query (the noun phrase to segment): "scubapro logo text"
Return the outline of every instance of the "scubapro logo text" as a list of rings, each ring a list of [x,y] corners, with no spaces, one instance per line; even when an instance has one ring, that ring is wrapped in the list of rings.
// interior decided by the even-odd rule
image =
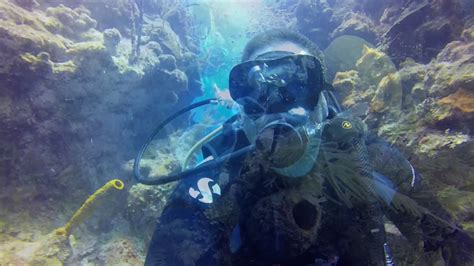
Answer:
[[[211,179],[206,177],[207,178],[202,178],[198,180],[197,185],[197,191],[195,188],[191,187],[189,189],[189,195],[194,198],[199,200],[200,202],[208,204],[212,203],[214,201],[213,196],[213,194],[220,195],[221,195],[221,190],[218,184],[216,183]],[[210,184],[211,182],[214,183],[212,186]]]

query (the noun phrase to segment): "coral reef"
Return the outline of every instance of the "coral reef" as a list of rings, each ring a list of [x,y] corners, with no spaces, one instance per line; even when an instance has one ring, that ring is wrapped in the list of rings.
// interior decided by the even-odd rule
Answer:
[[[327,70],[325,74],[326,79],[332,81],[334,77],[337,72],[348,71],[354,69],[358,60],[360,59],[364,51],[364,47],[368,47],[373,48],[373,45],[361,38],[354,36],[349,35],[345,35],[337,38],[332,41],[328,47],[324,50],[325,62],[327,66]]]
[[[153,22],[146,25],[143,30],[146,35],[149,36],[149,41],[155,41],[159,43],[165,52],[170,54],[176,57],[176,58],[180,58],[182,53],[182,46],[179,39],[178,35],[173,31],[168,22],[157,18]]]
[[[131,50],[128,1],[57,1],[22,1],[7,0],[0,3],[0,58],[3,62],[0,68],[0,136],[0,179],[2,183],[0,221],[7,226],[0,229],[0,264],[75,265],[83,263],[110,264],[121,261],[135,266],[143,261],[142,252],[144,243],[137,244],[126,235],[129,222],[137,220],[147,208],[138,209],[133,213],[124,211],[119,205],[126,206],[127,197],[122,197],[97,208],[98,215],[91,216],[75,229],[69,240],[50,233],[66,223],[80,202],[112,176],[121,176],[127,186],[133,181],[131,171],[118,167],[132,158],[139,142],[168,111],[178,104],[182,93],[199,94],[200,88],[196,83],[197,65],[189,65],[170,53],[191,54],[169,26],[166,31],[172,38],[143,36],[140,56],[134,66],[128,63]],[[124,252],[115,255],[112,235],[122,239],[116,247]],[[188,72],[194,79],[189,83]],[[159,23],[169,23],[161,19]]]
[[[1,236],[3,244],[0,245],[0,260],[2,263],[8,263],[5,265],[64,265],[67,259],[70,255],[72,251],[64,237],[59,237],[54,234],[49,234],[33,241],[29,239],[21,240],[11,236]]]
[[[387,119],[395,118],[399,113],[401,108],[403,94],[400,76],[396,68],[388,56],[379,50],[363,45],[360,58],[355,61],[354,69],[342,72],[337,72],[333,82],[334,89],[343,97],[343,105],[347,107],[353,106],[359,102],[365,102],[369,103],[372,111],[371,115],[368,119],[373,127],[380,116],[376,114],[384,113]],[[352,65],[354,60],[349,58],[347,66]]]
[[[398,114],[400,110],[402,101],[402,92],[401,88],[400,77],[398,73],[390,73],[383,77],[380,81],[378,85],[373,98],[371,101],[371,105],[372,111],[377,113],[386,112],[393,112],[396,114]]]
[[[147,243],[150,241],[157,220],[161,214],[166,204],[171,191],[174,188],[175,184],[169,184],[157,187],[152,187],[140,184],[136,184],[130,189],[128,198],[127,199],[127,219],[131,221],[133,232]]]
[[[473,150],[474,144],[472,137],[474,121],[473,111],[474,103],[474,76],[474,44],[472,20],[472,11],[474,6],[463,1],[359,1],[353,9],[361,21],[368,21],[367,25],[375,27],[371,30],[381,42],[375,50],[367,45],[360,49],[362,42],[350,37],[342,36],[354,44],[339,43],[337,38],[325,51],[326,61],[334,64],[338,67],[329,70],[328,76],[333,80],[333,85],[341,98],[344,106],[349,107],[366,102],[370,104],[370,110],[365,120],[371,129],[401,149],[409,158],[415,168],[431,187],[441,203],[464,229],[474,236],[473,224],[474,178]],[[411,257],[424,258],[405,262],[410,265],[432,265],[442,261],[439,254],[421,255],[420,251],[408,251],[401,237],[389,234],[389,242],[393,243],[396,260],[403,261],[402,257]],[[345,28],[343,21],[335,32]],[[353,48],[346,52],[344,48]]]
[[[52,0],[43,0],[47,3],[53,7],[57,6],[58,2],[62,2],[68,7],[74,9],[83,7],[88,10],[89,16],[93,18],[97,23],[97,29],[101,31],[110,28],[116,28],[123,34],[129,36],[130,31],[131,19],[130,0],[115,0],[111,2],[107,1],[99,1],[79,0],[71,2]]]
[[[392,62],[389,56],[377,49],[371,48],[367,46],[363,47],[362,55],[356,63],[356,67],[359,72],[361,76],[365,77],[367,84],[378,84],[384,77],[390,73],[396,72],[396,68]]]
[[[148,186],[141,184],[134,184],[129,191],[127,199],[127,205],[126,216],[131,222],[132,226],[131,230],[138,235],[148,243],[151,238],[156,222],[168,201],[168,197],[176,185],[176,183],[171,183],[160,186]],[[181,162],[177,159],[185,156],[181,154],[189,148],[185,141],[178,136],[185,135],[181,132],[177,132],[162,140],[156,141],[149,149],[147,157],[141,161],[142,171],[153,177],[167,174],[179,168]],[[132,172],[133,170],[133,160],[124,165],[126,170]],[[183,149],[182,151],[177,148]]]
[[[359,91],[363,91],[358,87],[362,84],[358,72],[355,70],[351,70],[349,71],[341,72],[337,72],[333,82],[333,86],[338,93],[341,98],[345,99],[343,103],[344,105],[349,107],[354,105],[356,101],[356,96],[359,103],[364,98],[366,98],[366,96],[360,94]],[[365,92],[368,90],[364,90]],[[348,96],[351,95],[351,97]]]
[[[20,6],[28,10],[30,10],[34,7],[38,7],[39,5],[39,3],[35,0],[15,0],[15,3]]]
[[[2,50],[3,62],[8,64],[13,61],[11,58],[4,57],[7,55],[12,56],[17,53],[3,54],[8,50],[27,50],[34,53],[38,53],[44,51],[51,54],[60,53],[66,49],[67,39],[61,36],[49,31],[49,29],[54,29],[61,26],[60,22],[56,19],[45,15],[36,11],[30,12],[16,6],[7,0],[0,3],[0,9],[2,13],[2,19],[0,22],[0,29],[2,33]],[[7,64],[2,70],[11,71]]]
[[[122,38],[120,31],[115,28],[110,28],[112,29],[105,29],[103,33],[104,43],[106,47],[111,54],[115,55],[116,49],[116,47],[120,42]]]
[[[360,37],[367,41],[372,43],[376,43],[377,34],[375,33],[376,28],[373,24],[372,20],[369,19],[365,16],[361,15],[357,13],[347,13],[343,18],[342,23],[331,33],[332,37],[336,37],[344,35],[352,35]]]
[[[473,129],[470,124],[473,118],[473,114],[469,111],[472,105],[472,89],[474,86],[474,79],[472,75],[474,68],[473,66],[474,44],[470,39],[466,37],[471,28],[465,30],[462,39],[449,43],[438,55],[433,61],[426,65],[422,65],[411,62],[402,65],[403,67],[400,71],[405,91],[412,92],[410,99],[406,100],[406,108],[416,109],[420,118],[420,123],[427,125],[432,125],[436,128],[445,130],[449,128],[468,132]]]
[[[56,7],[51,7],[46,10],[46,14],[52,18],[56,18],[59,23],[56,23],[55,33],[59,33],[70,38],[76,38],[81,33],[86,31],[97,26],[97,22],[90,17],[90,11],[84,8],[80,8],[72,9],[61,4]]]
[[[341,19],[335,16],[333,7],[326,1],[315,1],[305,0],[300,2],[296,10],[297,24],[297,29],[310,38],[321,48],[325,48],[329,44],[330,36],[333,30],[337,28]]]
[[[141,265],[145,259],[141,255],[134,242],[129,239],[125,238],[118,238],[112,240],[107,243],[102,247],[98,256],[97,257],[98,262],[105,265]]]
[[[447,43],[429,63],[421,64],[410,58],[403,60],[398,70],[387,56],[379,50],[365,47],[363,53],[352,69],[336,73],[333,85],[343,99],[343,104],[349,107],[361,102],[370,102],[371,109],[365,120],[372,129],[408,154],[415,168],[432,187],[441,203],[469,233],[473,233],[472,207],[474,182],[472,158],[473,143],[472,138],[473,126],[474,87],[472,74],[474,54],[472,36],[472,27],[468,27],[453,41]]]
[[[451,1],[442,0],[436,1],[408,1],[400,2],[394,1],[392,6],[388,7],[381,21],[387,25],[387,29],[384,34],[384,44],[388,52],[397,64],[401,62],[405,57],[410,57],[421,63],[427,63],[441,51],[445,45],[454,40],[462,31],[464,22],[463,18],[468,14],[459,0]]]
[[[219,66],[221,57],[239,49],[238,38],[226,40],[213,31],[197,40],[188,35],[196,25],[189,25],[187,7],[178,1],[144,1],[141,37],[137,38],[138,28],[133,28],[133,0],[98,1],[32,0],[2,0],[0,4],[0,97],[0,202],[0,265],[138,265],[143,263],[145,249],[155,222],[161,213],[175,184],[158,187],[147,187],[133,183],[130,161],[142,140],[168,112],[185,104],[201,93],[200,66],[206,59]],[[306,0],[295,3],[281,1],[276,5],[284,5],[296,15],[280,12],[271,13],[285,27],[294,27],[312,40],[325,52],[327,68],[326,77],[333,85],[344,106],[350,108],[362,103],[371,107],[365,119],[372,131],[387,139],[406,153],[416,170],[431,186],[440,201],[466,230],[474,235],[474,144],[472,137],[474,117],[474,3],[469,0],[411,0],[401,1]],[[192,139],[207,132],[201,126],[177,134],[153,146],[150,156],[143,160],[143,166],[152,175],[159,175],[177,169],[182,162],[177,161],[192,147]],[[55,229],[65,224],[81,201],[113,176],[121,176],[128,190],[105,206],[96,206],[98,215],[91,216],[74,229],[74,235],[67,229],[62,236],[54,233]],[[409,250],[404,239],[393,225],[386,224],[397,259],[415,257],[406,263],[433,264],[440,260],[439,253],[429,258],[420,257],[417,250]],[[274,23],[271,17],[253,19],[254,28],[242,40]],[[218,47],[201,55],[198,45],[210,36],[219,41]],[[132,37],[140,50],[131,64]],[[167,133],[185,123],[181,120],[166,129]]]
[[[452,107],[455,107],[464,113],[470,113],[474,112],[474,92],[462,88],[458,90],[458,91],[443,98],[438,101],[439,104],[444,104],[448,105]]]

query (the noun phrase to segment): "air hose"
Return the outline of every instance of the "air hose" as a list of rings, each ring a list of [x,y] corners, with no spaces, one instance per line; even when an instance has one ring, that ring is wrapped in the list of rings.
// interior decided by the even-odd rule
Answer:
[[[142,176],[140,172],[140,162],[145,151],[153,140],[166,125],[179,116],[196,108],[209,104],[216,104],[220,103],[220,100],[215,98],[211,98],[190,105],[172,114],[159,124],[140,149],[134,161],[134,168],[133,166],[134,175],[137,181],[143,184],[150,185],[160,185],[175,181],[192,176],[198,173],[210,170],[219,166],[226,162],[228,160],[245,154],[255,149],[255,145],[251,145],[231,153],[209,161],[202,164],[194,168],[178,173],[174,173],[167,175],[157,177],[152,179]]]
[[[190,160],[193,154],[199,149],[207,142],[214,137],[219,134],[223,131],[223,126],[221,125],[210,133],[197,142],[190,150],[187,154],[183,163],[182,168],[185,169],[187,168]]]

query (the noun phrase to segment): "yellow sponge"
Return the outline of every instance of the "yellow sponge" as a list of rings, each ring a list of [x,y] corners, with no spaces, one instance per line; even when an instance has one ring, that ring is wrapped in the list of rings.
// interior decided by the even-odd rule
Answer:
[[[90,196],[87,199],[82,205],[74,214],[70,220],[66,224],[66,225],[55,230],[56,235],[62,235],[69,236],[71,230],[84,220],[87,215],[93,211],[94,207],[97,203],[97,199],[101,197],[111,189],[114,188],[118,190],[122,190],[124,188],[124,184],[121,180],[117,179],[113,179],[108,182],[103,186],[96,191]]]

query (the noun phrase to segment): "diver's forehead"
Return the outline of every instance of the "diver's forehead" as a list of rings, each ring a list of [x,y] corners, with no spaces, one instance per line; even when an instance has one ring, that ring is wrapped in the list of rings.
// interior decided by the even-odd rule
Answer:
[[[250,55],[249,60],[255,60],[256,57],[262,54],[273,51],[284,51],[291,52],[295,54],[311,54],[301,46],[292,42],[288,41],[278,41],[280,42],[271,43],[257,50]]]

